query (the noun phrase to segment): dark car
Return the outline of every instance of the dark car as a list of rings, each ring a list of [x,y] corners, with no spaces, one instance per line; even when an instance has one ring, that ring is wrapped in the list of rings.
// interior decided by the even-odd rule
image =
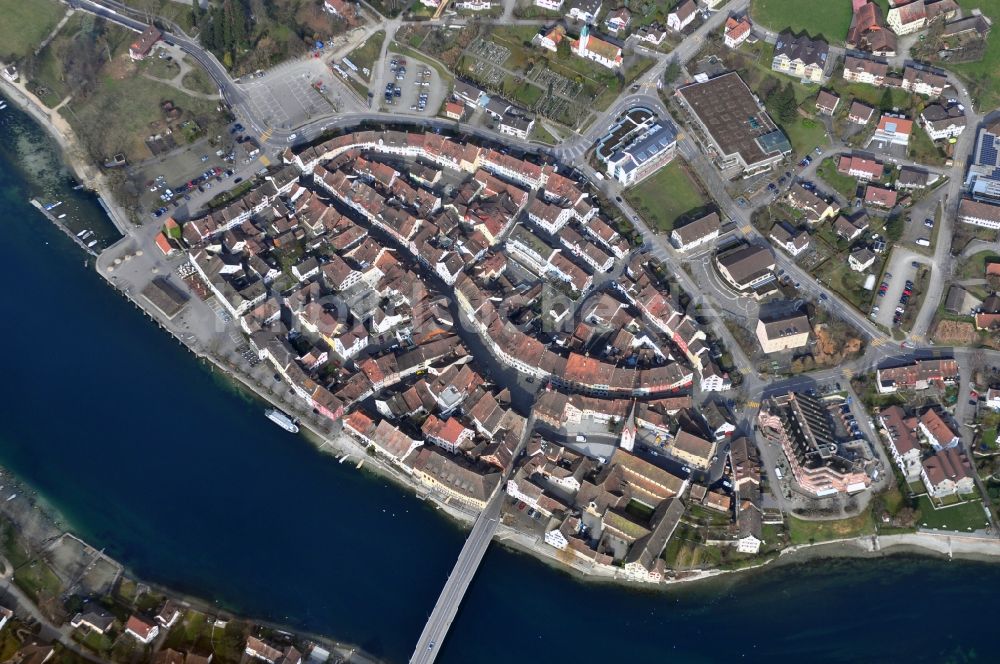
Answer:
[[[242,181],[243,179],[242,177],[238,177],[234,179],[234,183],[238,183]]]

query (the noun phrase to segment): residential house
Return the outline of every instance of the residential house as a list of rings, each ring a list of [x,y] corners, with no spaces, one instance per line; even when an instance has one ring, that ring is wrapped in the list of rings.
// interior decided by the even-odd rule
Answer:
[[[671,233],[671,242],[679,251],[688,251],[699,246],[712,242],[718,237],[721,227],[720,215],[716,212],[712,212],[682,226],[674,228]]]
[[[668,14],[667,21],[667,27],[676,32],[680,32],[694,21],[697,15],[697,3],[693,0],[683,0]]]
[[[728,48],[735,49],[748,39],[751,34],[752,25],[748,17],[744,17],[736,18],[731,16],[727,19],[724,30],[724,40],[725,44]]]
[[[790,188],[786,196],[786,202],[793,208],[802,212],[806,221],[813,225],[820,223],[826,219],[835,217],[840,211],[835,202],[823,199],[813,191],[807,189],[797,183]]]
[[[715,260],[721,274],[727,282],[737,290],[742,291],[753,289],[772,281],[774,277],[775,260],[773,255],[767,247],[756,245],[745,245],[734,250],[715,255]]]
[[[568,3],[565,14],[570,19],[584,22],[588,24],[593,23],[596,19],[601,10],[602,4],[602,0],[568,0]]]
[[[918,426],[925,439],[934,449],[938,450],[957,446],[961,439],[958,435],[935,408],[929,408],[920,417]]]
[[[854,101],[851,106],[848,112],[848,120],[853,123],[861,125],[865,125],[872,120],[875,109],[858,101]]]
[[[791,228],[783,222],[779,222],[774,225],[769,233],[769,237],[778,246],[794,257],[798,256],[810,246],[810,235],[806,231],[796,228]]]
[[[877,255],[868,248],[861,248],[852,252],[848,258],[848,262],[851,269],[858,272],[863,272],[872,266]]]
[[[771,66],[772,70],[792,75],[804,80],[815,82],[820,82],[823,78],[829,52],[829,45],[823,39],[811,39],[805,33],[796,37],[789,30],[779,34],[775,43],[773,60]]]
[[[889,9],[887,19],[889,27],[898,35],[906,35],[923,29],[927,22],[927,12],[923,0],[915,0],[908,3],[898,3]]]
[[[904,117],[887,114],[883,114],[880,119],[875,132],[868,145],[876,144],[883,149],[888,145],[899,145],[907,148],[913,125],[913,121]]]
[[[154,26],[151,25],[146,27],[137,40],[130,45],[129,52],[130,58],[134,61],[142,60],[148,55],[152,48],[162,37],[162,33]]]
[[[849,48],[865,51],[882,56],[892,56],[896,54],[897,42],[896,35],[887,28],[883,21],[880,7],[874,2],[865,2],[859,6],[856,1],[846,43]]]
[[[908,92],[934,97],[940,96],[943,90],[948,84],[948,80],[946,76],[931,71],[910,66],[906,66],[904,70],[901,88]]]
[[[834,114],[841,98],[835,94],[825,90],[821,90],[817,96],[815,107],[821,114],[830,115]]]
[[[851,242],[861,235],[869,226],[867,219],[863,214],[852,219],[844,216],[839,216],[835,221],[833,225],[834,232],[840,237],[849,242]]]
[[[897,197],[897,191],[874,185],[868,185],[865,190],[864,203],[867,205],[890,209],[896,205]]]
[[[838,172],[844,175],[857,178],[861,180],[880,180],[883,174],[884,168],[883,164],[877,161],[851,155],[842,155],[838,163]]]
[[[947,107],[940,104],[930,104],[921,112],[920,119],[921,123],[931,140],[943,140],[957,137],[965,130],[967,122],[964,114],[956,105]]]
[[[498,126],[500,133],[517,137],[522,140],[527,140],[535,121],[533,117],[529,117],[525,114],[508,109],[500,119]]]
[[[921,478],[929,494],[936,498],[943,498],[947,496],[959,494],[969,494],[975,492],[975,480],[974,471],[970,462],[965,453],[957,449],[952,448],[938,451],[934,454],[923,460]]]
[[[885,84],[885,78],[888,73],[888,64],[869,59],[846,55],[843,73],[843,78],[850,82],[859,82],[880,87]]]
[[[805,314],[798,312],[789,314],[770,317],[767,320],[760,318],[756,327],[756,336],[764,352],[768,354],[778,352],[797,349],[808,345],[811,332],[811,326],[808,318]]]
[[[146,645],[150,644],[159,634],[159,629],[156,625],[148,623],[133,614],[126,623],[125,628],[125,633],[131,636],[140,642]]]
[[[959,371],[957,362],[953,359],[936,359],[932,360],[916,360],[908,364],[895,367],[879,368],[877,374],[876,386],[880,394],[892,393],[902,389],[923,391],[933,385],[942,386],[955,385],[958,379]]]
[[[963,198],[960,203],[958,211],[958,218],[961,222],[994,230],[1000,230],[1000,206],[977,201],[967,198]]]
[[[889,440],[889,451],[894,461],[907,479],[912,480],[921,475],[921,451],[920,444],[917,434],[917,418],[907,415],[901,406],[893,405],[882,409],[879,413],[878,418],[883,433]]]
[[[610,11],[605,18],[605,26],[608,32],[615,35],[622,31],[627,30],[631,20],[631,13],[625,6],[620,8]]]

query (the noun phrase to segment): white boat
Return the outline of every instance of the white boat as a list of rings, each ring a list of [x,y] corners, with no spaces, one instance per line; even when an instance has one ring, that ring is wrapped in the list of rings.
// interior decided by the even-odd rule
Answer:
[[[63,219],[68,215],[65,213],[58,215],[57,219]]]
[[[299,433],[299,427],[295,424],[294,420],[282,411],[275,409],[269,409],[265,411],[266,416],[273,422],[277,424],[288,432],[295,433]]]
[[[76,234],[77,237],[82,239],[89,231],[86,229]]]
[[[98,242],[97,240],[93,240],[87,244],[87,247],[90,248],[94,247]]]
[[[0,102],[0,110],[3,110],[7,108],[7,106],[6,102]]]
[[[57,202],[46,205],[45,208],[46,211],[50,211],[56,208],[63,203],[61,202],[63,201],[57,201]]]

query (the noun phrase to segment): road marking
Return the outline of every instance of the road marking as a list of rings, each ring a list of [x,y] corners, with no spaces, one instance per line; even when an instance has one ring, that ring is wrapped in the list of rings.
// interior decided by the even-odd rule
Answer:
[[[751,400],[746,402],[746,407],[752,409],[756,409],[760,407],[760,402]]]
[[[752,231],[752,227],[748,224],[746,224],[742,226],[741,225],[740,230],[744,235],[749,235]]]
[[[850,368],[846,368],[843,370],[843,374],[845,378],[849,379],[854,375],[854,371]]]
[[[273,132],[273,127],[269,126],[263,133],[261,136],[261,140],[263,141],[267,141],[269,139]]]
[[[875,337],[871,342],[872,347],[877,347],[882,345],[886,343],[886,339],[883,337]]]

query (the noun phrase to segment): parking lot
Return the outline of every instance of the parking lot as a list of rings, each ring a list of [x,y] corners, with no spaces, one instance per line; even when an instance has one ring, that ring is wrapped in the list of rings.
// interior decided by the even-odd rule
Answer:
[[[142,190],[140,201],[143,216],[148,219],[165,219],[168,215],[184,220],[200,210],[217,194],[241,183],[266,165],[261,159],[262,155],[252,140],[239,140],[244,135],[235,124],[229,126],[227,135],[213,146],[206,138],[139,165],[129,174]]]
[[[435,116],[440,109],[444,99],[445,89],[440,77],[435,69],[413,58],[391,54],[384,65],[387,69],[384,79],[387,81],[385,89],[373,92],[381,96],[381,103],[384,110],[428,116]]]
[[[882,285],[887,284],[883,295],[877,296],[875,306],[880,307],[876,317],[876,322],[890,329],[894,329],[899,327],[898,321],[901,316],[897,316],[897,307],[906,308],[916,304],[915,300],[903,304],[900,300],[904,293],[908,282],[912,284],[916,279],[917,268],[913,266],[914,258],[910,253],[896,250],[893,255],[890,265],[885,274],[883,282],[876,284],[876,292],[882,292]]]
[[[284,63],[266,72],[248,75],[240,84],[247,94],[255,115],[268,125],[261,128],[265,133],[269,130],[295,128],[311,120],[342,108],[341,84],[320,58],[308,58]]]

